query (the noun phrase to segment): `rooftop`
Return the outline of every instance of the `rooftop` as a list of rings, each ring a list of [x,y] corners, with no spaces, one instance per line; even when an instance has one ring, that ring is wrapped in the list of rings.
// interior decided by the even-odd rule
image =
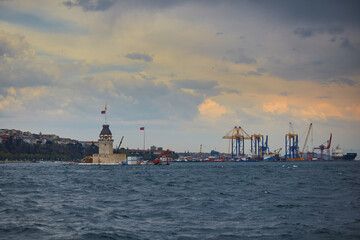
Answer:
[[[103,124],[103,128],[100,134],[100,136],[103,135],[112,135],[112,134],[109,128],[109,125],[105,124],[104,126]]]

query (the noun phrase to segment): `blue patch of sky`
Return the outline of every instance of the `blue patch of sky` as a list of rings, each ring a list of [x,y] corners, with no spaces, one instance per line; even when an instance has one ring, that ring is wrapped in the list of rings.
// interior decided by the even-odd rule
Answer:
[[[73,34],[76,33],[80,34],[86,32],[83,30],[76,26],[74,22],[67,21],[60,19],[55,19],[52,17],[44,17],[40,16],[30,13],[21,12],[1,5],[0,10],[0,21],[4,21],[13,24],[21,25],[32,29],[40,32],[59,33],[69,33]]]

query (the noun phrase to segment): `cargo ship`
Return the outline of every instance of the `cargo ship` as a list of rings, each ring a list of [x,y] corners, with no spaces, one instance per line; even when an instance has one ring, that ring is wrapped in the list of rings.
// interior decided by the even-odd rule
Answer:
[[[338,161],[350,161],[354,160],[357,156],[357,153],[347,153],[344,155],[342,150],[340,146],[338,144],[337,147],[332,150],[332,155],[331,160]]]

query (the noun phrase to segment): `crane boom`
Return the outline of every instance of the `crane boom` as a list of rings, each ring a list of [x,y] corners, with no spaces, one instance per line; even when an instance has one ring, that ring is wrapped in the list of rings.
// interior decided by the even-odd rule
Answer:
[[[123,141],[124,137],[123,135],[120,141],[119,145],[116,150],[117,153]]]
[[[168,162],[169,156],[169,151],[170,153],[169,149],[163,152],[163,153],[159,155],[157,159],[153,160],[153,164],[157,165],[161,165],[162,164],[161,160],[160,160],[163,155],[167,154],[167,165],[169,165],[169,160]]]
[[[294,130],[293,126],[291,122],[289,122],[289,132],[290,134],[294,134]]]
[[[304,153],[306,145],[307,145],[307,143],[312,127],[312,123],[310,123],[306,138],[304,144],[302,151],[302,153]]]
[[[251,139],[250,135],[240,126],[238,127],[236,126],[231,130],[224,136],[223,135],[223,139],[235,139],[240,138],[247,139]]]
[[[332,132],[330,135],[330,139],[326,142],[322,144],[318,147],[314,148],[315,149],[319,149],[321,152],[321,159],[324,159],[324,150],[327,150],[329,158],[330,156],[330,150],[332,138]],[[324,145],[327,144],[327,146]]]

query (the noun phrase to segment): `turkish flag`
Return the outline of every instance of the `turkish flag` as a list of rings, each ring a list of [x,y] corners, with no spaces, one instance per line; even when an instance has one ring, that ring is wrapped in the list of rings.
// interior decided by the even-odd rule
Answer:
[[[102,109],[101,114],[105,114],[106,112],[107,111],[103,110]]]
[[[145,128],[144,127],[140,127],[140,130],[145,130]]]

